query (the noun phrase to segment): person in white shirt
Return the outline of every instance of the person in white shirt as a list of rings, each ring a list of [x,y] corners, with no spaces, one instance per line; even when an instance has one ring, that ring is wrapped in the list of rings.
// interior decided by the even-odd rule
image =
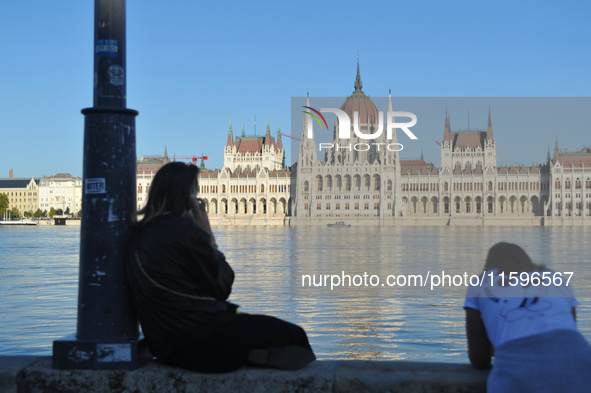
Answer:
[[[476,369],[489,368],[494,354],[494,366],[487,381],[487,392],[588,392],[591,387],[591,347],[577,329],[575,307],[578,303],[566,277],[533,263],[525,251],[517,245],[508,243],[498,243],[489,250],[481,282],[468,288],[465,304],[469,361]]]

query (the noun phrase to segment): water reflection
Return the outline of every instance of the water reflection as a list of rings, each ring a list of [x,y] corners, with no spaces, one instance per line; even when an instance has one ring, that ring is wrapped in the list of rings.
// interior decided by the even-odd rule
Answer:
[[[369,227],[333,228],[309,227],[219,227],[214,229],[220,246],[237,274],[231,299],[245,312],[271,314],[299,324],[308,331],[313,347],[321,359],[402,359],[459,362],[467,362],[463,304],[465,288],[394,287],[378,286],[339,288],[301,288],[301,275],[306,274],[367,274],[385,277],[390,274],[421,274],[444,271],[450,274],[477,273],[481,271],[488,248],[502,240],[515,242],[523,246],[535,262],[543,263],[558,271],[574,271],[575,292],[582,304],[578,309],[578,326],[587,339],[591,339],[591,269],[586,258],[590,228],[408,227]],[[75,331],[77,299],[79,228],[50,227],[14,228],[0,230],[0,325],[0,354],[50,354],[52,340]]]
[[[12,227],[0,229],[0,326],[0,354],[50,354],[53,339],[75,332],[78,283],[79,228],[73,227]]]

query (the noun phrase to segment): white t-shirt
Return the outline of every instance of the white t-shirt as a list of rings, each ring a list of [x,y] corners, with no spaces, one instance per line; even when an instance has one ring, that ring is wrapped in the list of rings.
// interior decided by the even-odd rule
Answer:
[[[571,287],[565,285],[566,280],[559,286],[530,285],[526,286],[521,285],[522,281],[517,285],[513,286],[509,285],[508,275],[505,275],[503,287],[498,271],[494,268],[492,276],[486,271],[482,285],[469,286],[464,307],[479,310],[489,339],[495,348],[508,341],[560,329],[578,330],[571,310],[579,303],[575,298]],[[528,272],[529,278],[535,273],[540,277],[543,272]],[[550,276],[555,273],[550,271]],[[512,283],[517,283],[513,278]],[[543,281],[548,284],[548,279]]]

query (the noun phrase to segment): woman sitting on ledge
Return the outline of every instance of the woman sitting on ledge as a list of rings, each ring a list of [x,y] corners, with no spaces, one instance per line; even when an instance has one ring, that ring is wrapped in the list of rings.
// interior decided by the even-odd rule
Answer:
[[[298,369],[316,359],[303,329],[298,326],[270,316],[238,313],[237,306],[227,301],[234,279],[234,272],[218,249],[209,222],[203,201],[196,198],[198,187],[197,166],[174,162],[161,167],[152,181],[146,206],[137,213],[130,243],[130,256],[127,268],[128,279],[140,322],[152,354],[166,364],[204,372],[227,372],[237,369],[246,363],[283,369]],[[137,216],[144,216],[138,222]]]
[[[553,272],[534,264],[522,248],[514,244],[498,243],[490,249],[485,265],[482,285],[469,287],[464,307],[466,311],[468,350],[471,364],[476,368],[489,368],[494,353],[495,362],[487,382],[487,392],[514,392],[588,392],[591,386],[591,347],[577,329],[575,307],[578,303],[574,297],[571,287],[566,284],[568,276]]]

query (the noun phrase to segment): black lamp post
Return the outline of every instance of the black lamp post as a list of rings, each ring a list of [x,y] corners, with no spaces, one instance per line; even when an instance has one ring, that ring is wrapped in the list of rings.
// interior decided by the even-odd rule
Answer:
[[[94,92],[93,107],[81,110],[85,117],[82,209],[77,333],[53,342],[53,367],[58,368],[114,369],[137,368],[140,362],[140,347],[138,322],[128,291],[125,275],[126,252],[131,214],[136,210],[136,166],[135,117],[139,112],[126,108],[126,67],[125,0],[95,0],[94,37]]]

